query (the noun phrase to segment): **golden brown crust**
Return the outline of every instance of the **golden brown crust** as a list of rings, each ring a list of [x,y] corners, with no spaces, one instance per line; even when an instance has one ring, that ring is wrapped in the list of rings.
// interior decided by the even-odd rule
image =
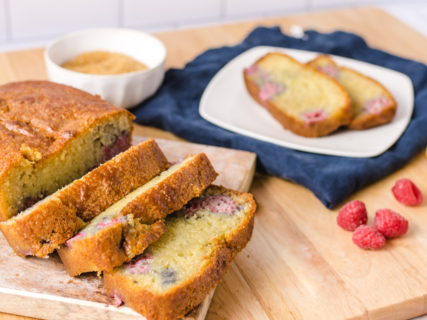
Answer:
[[[84,226],[84,222],[76,216],[76,209],[72,207],[62,204],[58,198],[53,198],[47,202],[41,204],[30,214],[26,215],[19,219],[12,219],[5,223],[0,223],[0,229],[5,237],[9,244],[18,255],[23,257],[29,255],[33,255],[39,257],[44,257],[55,249],[60,244],[64,242],[75,234],[78,230]]]
[[[89,173],[66,188],[58,192],[56,196],[66,205],[74,206],[77,210],[77,215],[85,221],[89,221],[130,192],[149,181],[155,176],[168,168],[169,164],[165,156],[153,138],[142,143],[137,147],[133,147],[125,153],[123,153]]]
[[[215,180],[218,175],[204,152],[195,156],[177,171],[154,186],[139,196],[133,201],[128,204],[121,210],[120,214],[124,216],[129,214],[133,214],[135,218],[141,219],[141,223],[150,224],[159,219],[163,219],[169,214],[181,208],[190,200],[197,196]]]
[[[168,168],[169,163],[154,140],[151,139],[133,147],[106,163],[95,169],[79,180],[59,191],[44,203],[37,205],[31,213],[19,215],[0,224],[0,228],[9,243],[18,255],[35,255],[39,257],[43,257],[52,252],[56,247],[75,235],[79,229],[83,227],[83,223],[78,216],[89,217],[85,210],[96,216],[118,200],[141,185],[147,182],[164,170]]]
[[[364,114],[357,117],[352,121],[348,128],[352,130],[362,130],[375,127],[391,122],[395,115],[396,114],[397,104],[394,104],[386,108],[379,114]]]
[[[373,114],[363,113],[356,116],[353,120],[348,126],[349,129],[356,130],[361,130],[378,126],[388,123],[393,119],[396,113],[397,108],[397,104],[395,100],[391,94],[382,84],[377,81],[354,70],[344,67],[340,67],[341,71],[343,69],[354,73],[369,80],[382,88],[385,94],[391,103],[391,105],[385,108],[378,114]]]
[[[88,236],[82,239],[71,241],[57,251],[68,272],[73,277],[85,272],[98,271],[111,271],[113,268],[131,260],[134,256],[142,253],[148,246],[159,238],[166,231],[164,222],[160,220],[151,225],[141,224],[137,218],[136,220],[130,222],[126,221],[122,223],[116,223],[97,232],[95,236]]]
[[[191,199],[200,195],[202,191],[210,185],[217,175],[206,155],[202,153],[195,156],[187,156],[192,158],[176,171],[131,201],[116,214],[115,218],[132,214],[139,223],[143,225],[151,225],[156,220],[165,218],[169,214],[180,209]],[[133,234],[138,234],[138,229],[134,228],[128,231],[127,237],[121,236],[120,224],[116,224],[111,227],[102,229],[94,236],[72,241],[70,248],[63,248],[58,251],[66,267],[68,273],[73,276],[84,272],[95,271],[109,271],[114,267],[122,264],[130,259],[126,260],[126,256],[131,258],[140,253],[147,247],[141,247]],[[123,239],[127,239],[124,243],[124,250],[120,247]]]
[[[354,73],[361,77],[363,77],[374,83],[382,88],[387,97],[390,101],[391,105],[384,109],[378,114],[373,114],[363,113],[355,116],[351,122],[348,126],[349,129],[356,130],[361,130],[369,128],[374,127],[388,123],[394,118],[397,108],[397,104],[395,100],[391,94],[382,84],[375,80],[352,69],[344,67],[340,67],[327,55],[320,55],[313,60],[306,64],[315,68],[322,66],[320,65],[331,64],[339,69],[337,70],[346,70],[350,72]]]
[[[25,153],[21,153],[21,146],[25,145],[40,153],[42,158],[32,163],[33,168],[36,169],[61,152],[75,139],[101,122],[113,117],[119,117],[125,115],[129,120],[130,125],[135,117],[128,111],[114,106],[98,97],[71,87],[46,81],[27,81],[6,84],[0,87],[0,195],[2,191],[2,186],[8,182],[8,176],[12,170],[18,168],[21,162],[26,160]],[[11,217],[7,210],[8,205],[3,197],[0,197],[0,221],[5,221]],[[131,140],[131,131],[128,136]]]
[[[301,120],[293,117],[281,111],[271,101],[262,101],[259,97],[260,88],[246,75],[245,70],[243,73],[246,87],[249,93],[252,97],[255,100],[262,106],[269,111],[276,120],[281,123],[284,128],[289,130],[298,135],[306,137],[318,137],[325,136],[336,130],[341,126],[349,124],[353,116],[350,99],[347,93],[335,79],[329,77],[315,69],[307,65],[301,64],[302,67],[315,72],[333,82],[337,85],[342,93],[346,98],[346,102],[342,107],[342,113],[340,117],[329,117],[324,121],[322,121],[306,124]],[[256,65],[258,63],[263,59],[267,58],[270,54],[278,54],[280,53],[269,53],[255,62]],[[296,60],[286,55],[281,54],[285,56],[299,64]]]
[[[335,61],[331,59],[329,55],[324,54],[320,54],[314,59],[306,63],[307,65],[312,67],[316,69],[317,68],[328,64],[332,65],[337,68],[339,68]]]
[[[104,273],[104,281],[107,292],[110,296],[117,295],[124,301],[126,305],[143,315],[149,320],[159,320],[174,319],[183,316],[196,306],[200,304],[209,293],[220,282],[238,253],[247,245],[252,235],[254,224],[254,217],[256,205],[251,194],[234,191],[221,187],[215,186],[211,186],[201,195],[216,194],[223,194],[234,198],[238,197],[248,208],[248,213],[239,228],[230,233],[225,240],[218,238],[216,242],[216,248],[209,264],[201,270],[198,274],[163,294],[155,294],[140,287],[129,278],[121,275],[114,272]]]

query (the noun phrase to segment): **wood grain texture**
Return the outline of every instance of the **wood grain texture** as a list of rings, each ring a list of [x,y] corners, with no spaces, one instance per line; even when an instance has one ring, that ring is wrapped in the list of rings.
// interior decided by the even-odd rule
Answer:
[[[207,315],[207,320],[240,319],[407,319],[427,312],[427,226],[426,203],[420,207],[414,208],[404,207],[395,201],[390,190],[396,179],[404,177],[412,179],[427,194],[427,160],[422,153],[403,169],[356,194],[348,200],[359,199],[367,204],[371,224],[376,209],[388,207],[398,211],[410,221],[410,229],[406,236],[388,241],[384,249],[376,252],[362,251],[351,243],[351,234],[337,227],[335,222],[337,210],[329,211],[306,189],[290,182],[266,175],[256,175],[251,191],[254,195],[259,207],[257,213],[253,238],[246,249],[240,254],[221,284],[217,288]],[[164,42],[168,50],[167,67],[180,67],[208,48],[238,44],[255,26],[280,26],[283,32],[287,33],[291,25],[298,24],[306,28],[324,32],[342,30],[356,33],[362,36],[370,46],[412,59],[427,63],[427,39],[399,21],[378,9],[361,8],[328,12],[322,12],[193,29],[155,35]],[[0,83],[29,79],[46,79],[41,50],[32,50],[23,52],[0,54]],[[182,141],[172,134],[152,128],[137,126],[134,132],[140,135]],[[25,318],[3,314],[0,320],[20,320]]]

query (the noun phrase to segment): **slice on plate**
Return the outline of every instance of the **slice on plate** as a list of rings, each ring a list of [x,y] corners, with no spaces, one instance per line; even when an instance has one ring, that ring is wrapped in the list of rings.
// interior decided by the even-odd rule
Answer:
[[[271,113],[273,117],[281,123],[283,127],[299,135],[307,137],[318,137],[327,135],[344,125],[348,125],[352,119],[352,111],[348,94],[338,82],[312,68],[298,62],[287,55],[275,52],[277,53],[269,53],[257,61],[250,67],[244,70],[244,77],[247,90],[254,99]]]
[[[162,220],[169,214],[181,208],[192,198],[196,197],[214,181],[217,175],[209,160],[204,153],[196,155],[190,155],[147,183],[141,186],[107,209],[93,220],[74,237],[67,241],[63,247],[57,250],[69,274],[73,276],[92,271],[109,271],[113,268],[131,260],[136,255],[142,253],[147,246],[158,238],[165,230]]]
[[[107,293],[115,298],[118,306],[122,301],[127,305],[144,316],[149,320],[166,319],[175,319],[184,315],[204,300],[211,290],[220,282],[238,253],[245,247],[251,237],[254,225],[254,215],[256,206],[251,194],[238,192],[215,186],[210,186],[199,197],[192,200],[183,208],[177,212],[168,216],[165,220],[167,232],[145,250],[144,254],[136,257],[130,262],[105,273],[104,278]]]
[[[11,247],[20,256],[34,255],[38,257],[44,257],[56,249],[61,244],[76,234],[78,230],[82,228],[87,220],[97,215],[116,202],[169,167],[168,161],[154,140],[150,139],[122,153],[60,190],[51,195],[9,220],[0,224],[0,229]]]
[[[393,97],[388,90],[375,80],[348,68],[338,66],[328,55],[321,55],[309,62],[308,65],[336,79],[344,88],[348,93],[351,99],[354,117],[348,128],[356,130],[366,129],[388,123],[392,120],[396,112],[397,105]]]

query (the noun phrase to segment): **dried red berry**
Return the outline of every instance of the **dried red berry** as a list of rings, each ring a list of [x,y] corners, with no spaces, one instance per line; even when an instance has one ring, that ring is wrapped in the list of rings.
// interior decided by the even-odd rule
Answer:
[[[389,238],[396,237],[403,235],[407,232],[408,228],[408,221],[403,217],[399,214],[389,209],[381,209],[376,212],[375,221],[375,225],[378,231],[382,233],[385,237]]]
[[[366,225],[360,225],[354,232],[352,238],[353,242],[359,247],[363,249],[375,250],[379,249],[385,245],[386,240],[384,236],[377,230],[374,227]]]
[[[337,217],[337,221],[338,225],[344,229],[349,231],[353,231],[362,224],[366,224],[368,218],[366,208],[363,202],[355,200],[348,203],[341,208],[339,212]]]
[[[395,185],[392,189],[392,191],[396,199],[397,200],[405,205],[414,206],[420,205],[423,201],[423,196],[421,192],[411,180],[407,179],[402,179],[397,181]]]

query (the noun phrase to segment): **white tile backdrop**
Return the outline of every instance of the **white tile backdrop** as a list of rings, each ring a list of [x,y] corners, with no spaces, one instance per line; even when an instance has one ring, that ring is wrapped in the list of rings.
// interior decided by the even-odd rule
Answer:
[[[300,12],[304,11],[308,9],[310,0],[297,0],[299,1],[291,0],[225,0],[225,6],[224,15],[229,18],[234,17],[246,17],[247,15],[256,16],[270,15],[273,13],[277,15],[283,13],[300,11]]]
[[[115,27],[119,26],[119,19],[118,15],[119,9],[119,2],[116,0],[2,0],[8,1],[9,7],[9,11],[8,9],[11,37],[15,40],[47,37],[81,29],[99,27]]]
[[[367,5],[378,6],[390,12],[427,36],[427,0],[157,0],[153,1],[149,0],[0,0],[0,51],[14,50],[42,46],[62,34],[87,28],[102,27],[127,27],[151,32],[172,30],[206,24],[219,23],[262,17],[282,15],[337,8]]]
[[[7,35],[7,30],[6,9],[6,5],[5,0],[0,0],[0,44],[7,41],[8,36]]]
[[[122,22],[124,27],[141,27],[153,25],[161,26],[163,24],[176,26],[183,22],[192,21],[202,22],[206,19],[219,19],[221,16],[222,0],[141,0],[122,0],[123,7]]]

